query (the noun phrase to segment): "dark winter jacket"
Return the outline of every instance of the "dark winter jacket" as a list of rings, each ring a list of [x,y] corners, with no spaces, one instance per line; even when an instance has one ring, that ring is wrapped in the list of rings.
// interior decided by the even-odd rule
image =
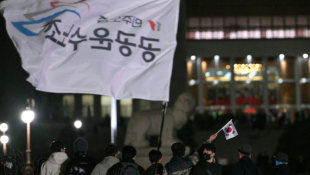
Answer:
[[[191,168],[193,167],[193,163],[192,162],[189,158],[179,157],[173,157],[165,166],[163,172],[164,175],[189,175],[190,173]]]
[[[125,163],[126,165],[127,166],[131,164],[132,164],[133,167],[137,167],[137,171],[138,170],[140,175],[145,171],[140,165],[136,164],[134,160],[124,160],[121,162],[119,162],[115,164],[110,168],[108,169],[107,174],[108,175],[121,175],[125,174],[125,170],[123,164],[121,163]]]
[[[65,175],[90,175],[94,168],[98,162],[93,158],[85,154],[87,153],[84,152],[76,152],[73,159],[72,159],[67,163],[66,168]]]
[[[288,164],[284,164],[280,165],[276,166],[276,167],[275,171],[273,175],[292,175],[292,174],[291,172]]]
[[[233,165],[233,166],[230,172],[230,175],[245,175],[246,170],[250,175],[261,175],[261,174],[260,170],[256,167],[250,158],[246,156],[245,156],[241,158],[237,164]]]
[[[191,175],[212,175],[207,173],[207,169],[214,175],[222,175],[222,166],[215,162],[214,163],[210,163],[204,160],[199,161],[195,166],[191,169]]]
[[[155,164],[152,164],[151,166],[147,168],[145,172],[144,171],[143,175],[154,175],[155,168]],[[161,163],[157,163],[156,168],[156,175],[162,175],[163,173],[163,165]]]

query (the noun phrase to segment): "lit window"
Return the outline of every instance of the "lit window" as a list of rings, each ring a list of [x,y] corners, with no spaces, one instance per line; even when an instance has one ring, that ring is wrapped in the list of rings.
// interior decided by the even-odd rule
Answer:
[[[240,16],[238,17],[214,17],[188,18],[187,34],[186,35],[187,39],[202,40],[210,40],[233,39],[271,39],[278,38],[276,39],[293,38],[310,38],[309,26],[307,20],[307,16],[244,16]]]

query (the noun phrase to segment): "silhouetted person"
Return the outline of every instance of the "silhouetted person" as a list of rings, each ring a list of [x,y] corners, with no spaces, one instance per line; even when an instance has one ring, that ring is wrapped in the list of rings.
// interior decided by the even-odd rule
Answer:
[[[302,155],[300,155],[298,156],[297,165],[297,173],[304,174],[306,174],[306,164]]]
[[[107,175],[142,175],[142,174],[144,171],[144,169],[134,161],[136,157],[136,149],[132,146],[127,145],[127,146],[124,147],[122,151],[122,156],[123,160],[121,162],[117,163],[110,168],[107,173]]]
[[[35,167],[33,171],[33,175],[40,175],[41,169],[42,164],[48,159],[46,158],[41,158],[38,162],[36,167]]]
[[[41,169],[40,175],[62,175],[64,174],[65,166],[66,163],[64,162],[67,161],[69,159],[66,153],[65,152],[65,146],[63,142],[59,141],[53,141],[50,145],[49,147],[52,152],[52,153],[46,161],[42,164]]]
[[[151,166],[147,168],[145,172],[144,171],[143,175],[154,175],[155,167],[156,167],[156,173],[155,175],[162,175],[163,173],[163,165],[161,163],[162,153],[159,151],[155,150],[151,150],[149,153],[149,161],[151,164]]]
[[[230,175],[239,175],[250,174],[261,175],[261,173],[259,169],[255,166],[251,159],[252,148],[251,147],[249,144],[243,144],[238,150],[238,154],[239,162],[231,167]]]
[[[275,157],[275,167],[276,165],[275,172],[274,171],[273,175],[291,175],[291,171],[288,164],[288,155],[284,153],[277,153]]]
[[[98,163],[92,172],[91,175],[106,175],[109,168],[113,166],[115,164],[119,162],[119,159],[117,158],[118,154],[118,150],[116,146],[112,144],[108,144],[104,149],[104,153],[105,157],[100,163]]]
[[[215,159],[216,148],[214,144],[207,143],[209,144],[203,144],[201,148],[198,150],[200,159],[198,163],[192,167],[190,175],[221,175],[222,173],[222,169],[221,165],[218,164]]]
[[[190,173],[190,171],[194,164],[193,163],[188,157],[183,157],[185,154],[185,146],[181,143],[179,142],[172,144],[171,148],[173,155],[172,159],[164,166],[163,174],[166,175],[181,175],[179,174],[185,175],[189,175]]]
[[[4,175],[10,172],[14,165],[13,166],[13,161],[9,156],[3,155],[5,156],[1,156],[0,159],[0,164],[1,162],[0,169],[0,174],[4,174]]]
[[[85,154],[88,149],[88,144],[86,140],[80,137],[81,138],[76,139],[74,143],[74,148],[75,154],[73,158],[68,163],[66,167],[65,175],[90,175],[97,163],[96,159],[93,158]]]

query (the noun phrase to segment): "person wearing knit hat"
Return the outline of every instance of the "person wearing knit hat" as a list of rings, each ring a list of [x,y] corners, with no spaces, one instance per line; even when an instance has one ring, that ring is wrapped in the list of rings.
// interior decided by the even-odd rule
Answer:
[[[88,149],[88,142],[83,138],[80,137],[74,141],[74,149],[75,153],[74,158],[69,161],[66,167],[65,175],[90,175],[93,170],[98,162],[97,161],[97,160],[85,154]]]
[[[76,139],[74,143],[74,151],[77,152],[86,152],[88,149],[88,142],[84,139],[80,137],[81,138]]]
[[[231,167],[230,175],[237,175],[248,174],[252,174],[261,175],[261,173],[259,169],[255,166],[251,159],[252,149],[251,145],[247,144],[244,144],[238,148],[238,154],[239,162]]]

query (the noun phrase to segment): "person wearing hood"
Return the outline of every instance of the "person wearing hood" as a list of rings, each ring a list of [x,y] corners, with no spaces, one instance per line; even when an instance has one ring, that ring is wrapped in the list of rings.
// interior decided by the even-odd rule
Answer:
[[[66,166],[66,168],[65,175],[90,175],[97,163],[98,163],[97,160],[85,154],[88,149],[88,142],[84,139],[80,137],[74,141],[74,149],[75,153],[74,158],[70,160]]]
[[[115,164],[119,162],[119,159],[117,158],[118,154],[118,150],[116,146],[112,144],[108,144],[104,149],[104,153],[105,157],[100,163],[98,163],[92,172],[91,175],[106,175],[109,168],[113,166]]]
[[[46,161],[42,164],[41,169],[40,175],[61,175],[64,173],[64,169],[65,161],[70,159],[69,158],[65,152],[65,146],[63,142],[59,141],[53,141],[50,145],[49,147],[52,152],[52,153]]]

